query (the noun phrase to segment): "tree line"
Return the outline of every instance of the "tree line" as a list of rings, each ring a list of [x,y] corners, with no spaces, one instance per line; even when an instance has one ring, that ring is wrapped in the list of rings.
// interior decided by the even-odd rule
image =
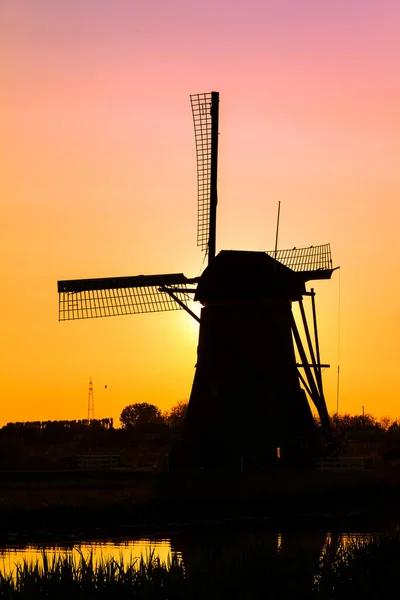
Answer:
[[[179,401],[171,409],[164,411],[154,404],[145,402],[133,403],[124,407],[120,415],[121,428],[126,430],[139,429],[144,429],[149,426],[160,429],[167,428],[173,431],[181,431],[188,405],[186,401]],[[345,414],[332,414],[330,418],[334,433],[339,433],[345,431],[354,431],[364,429],[372,431],[394,435],[400,435],[400,418],[394,419],[387,417],[378,419],[369,413],[358,415]],[[115,429],[112,417],[102,419],[84,420],[69,420],[9,422],[2,429],[29,428],[49,431],[64,430],[80,430],[90,427],[94,429],[105,430]],[[319,419],[316,417],[317,425]]]
[[[122,429],[130,430],[137,428],[141,429],[151,426],[166,427],[173,431],[177,431],[182,427],[188,402],[180,401],[167,411],[163,411],[154,404],[144,402],[127,405],[122,411],[120,417],[120,421]],[[24,429],[28,429],[44,431],[59,431],[63,430],[78,431],[90,428],[100,430],[109,430],[114,429],[113,418],[103,418],[105,419],[60,420],[8,422],[3,428],[7,430]]]
[[[168,411],[162,412],[160,408],[153,404],[144,402],[131,404],[125,407],[122,411],[120,417],[121,425],[123,429],[128,429],[143,428],[147,426],[163,426],[175,431],[182,429],[187,407],[187,402],[181,401],[176,404]]]
[[[347,413],[341,414],[334,414],[330,415],[331,424],[334,432],[339,432],[342,430],[357,430],[366,429],[395,434],[400,433],[400,418],[392,419],[389,417],[383,417],[379,420],[370,413],[353,415]]]
[[[90,421],[86,419],[78,420],[57,420],[35,421],[13,422],[8,422],[3,428],[9,429],[20,428],[25,428],[41,430],[56,430],[67,429],[76,430],[89,427],[105,430],[112,429],[113,427],[113,418],[105,418],[101,419],[91,419]]]

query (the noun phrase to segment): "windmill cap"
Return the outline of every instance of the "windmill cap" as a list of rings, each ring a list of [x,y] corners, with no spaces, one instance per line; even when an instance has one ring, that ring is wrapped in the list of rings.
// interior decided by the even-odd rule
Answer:
[[[279,262],[264,252],[222,250],[204,271],[200,279],[197,289],[195,299],[202,303],[223,300],[249,300],[269,298],[281,298],[291,300],[296,300],[305,292],[304,281],[293,270]]]

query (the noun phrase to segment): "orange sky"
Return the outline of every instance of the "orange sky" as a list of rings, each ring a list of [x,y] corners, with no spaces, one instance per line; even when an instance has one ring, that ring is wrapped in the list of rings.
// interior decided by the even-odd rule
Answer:
[[[0,7],[1,123],[1,271],[0,322],[1,424],[8,421],[86,418],[89,379],[93,376],[96,417],[118,417],[125,404],[141,401],[154,402],[164,409],[189,397],[196,359],[197,325],[182,312],[58,323],[56,283],[58,279],[178,272],[197,276],[204,258],[196,246],[196,161],[189,93],[220,91],[220,156],[217,249],[273,249],[278,200],[281,204],[280,248],[331,242],[334,262],[341,267],[330,282],[316,282],[322,360],[332,365],[324,374],[328,409],[336,409],[337,367],[340,361],[339,410],[400,416],[397,351],[399,330],[397,299],[400,289],[397,267],[400,256],[399,160],[400,154],[399,3],[392,1],[249,0],[245,2],[176,0],[147,2],[111,1],[3,0]]]

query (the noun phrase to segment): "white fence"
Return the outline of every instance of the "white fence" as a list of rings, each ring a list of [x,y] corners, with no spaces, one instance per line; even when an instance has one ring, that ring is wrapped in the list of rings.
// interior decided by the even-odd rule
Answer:
[[[73,469],[107,469],[116,468],[120,466],[120,456],[116,455],[77,455],[69,457],[64,461],[66,466]]]
[[[358,469],[358,470],[366,468],[366,457],[321,457],[316,459],[316,469],[319,471],[336,471],[351,470]]]

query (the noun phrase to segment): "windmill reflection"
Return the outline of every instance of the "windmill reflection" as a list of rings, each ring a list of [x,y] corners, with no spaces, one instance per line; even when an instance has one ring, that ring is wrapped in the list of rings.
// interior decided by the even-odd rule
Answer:
[[[267,531],[262,527],[251,526],[213,530],[212,528],[194,533],[177,536],[171,539],[171,550],[182,556],[187,576],[192,582],[200,598],[203,591],[206,598],[214,598],[223,593],[225,597],[257,598],[274,597],[287,598],[298,598],[303,591],[312,589],[321,573],[321,567],[327,569],[337,560],[341,559],[341,551],[350,541],[370,541],[371,535],[351,537],[337,533],[286,531],[280,533]]]

